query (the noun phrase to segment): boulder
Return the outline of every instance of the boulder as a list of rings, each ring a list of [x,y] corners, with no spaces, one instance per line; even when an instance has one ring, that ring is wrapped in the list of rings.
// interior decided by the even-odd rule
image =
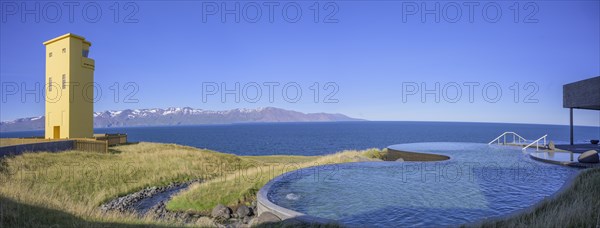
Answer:
[[[599,144],[600,140],[590,140],[590,143],[595,145]]]
[[[600,158],[598,152],[595,150],[589,150],[579,155],[578,160],[581,163],[598,163],[600,162]]]
[[[239,218],[243,218],[247,216],[251,216],[253,211],[252,210],[252,209],[245,205],[242,205],[237,208],[236,213],[238,217]]]
[[[256,226],[262,224],[277,223],[281,221],[281,219],[272,213],[270,212],[264,212],[252,220],[251,225],[252,226]]]
[[[242,222],[242,224],[248,224],[250,221],[251,217],[249,216],[245,216],[247,217],[243,217]]]
[[[555,150],[555,145],[553,141],[549,141],[548,145],[547,145],[549,150]]]
[[[211,215],[213,218],[222,219],[227,219],[231,218],[232,210],[229,208],[221,204],[219,204],[212,210]]]

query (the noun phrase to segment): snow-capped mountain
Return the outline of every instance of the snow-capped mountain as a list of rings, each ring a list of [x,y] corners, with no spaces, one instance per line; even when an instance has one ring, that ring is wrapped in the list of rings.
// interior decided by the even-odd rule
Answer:
[[[235,109],[223,111],[216,111],[190,108],[191,107],[173,108],[162,109],[158,108],[150,109],[130,109],[115,111],[94,112],[94,128],[136,126],[158,126],[181,125],[212,124],[242,123],[249,122],[304,122],[347,121],[356,121],[361,120],[349,117],[342,114],[314,113],[304,113],[288,110],[270,107],[251,109]],[[43,129],[45,119],[44,116],[40,116],[19,119],[0,123],[0,132],[35,130],[39,130]]]

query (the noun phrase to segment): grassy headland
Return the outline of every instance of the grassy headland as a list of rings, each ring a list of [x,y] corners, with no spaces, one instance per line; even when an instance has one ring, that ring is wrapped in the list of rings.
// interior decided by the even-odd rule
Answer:
[[[98,206],[108,200],[151,186],[162,186],[172,182],[181,182],[199,178],[210,179],[226,174],[213,167],[225,164],[235,164],[240,167],[245,167],[251,165],[246,160],[233,155],[170,144],[141,143],[139,144],[115,147],[112,153],[103,154],[77,151],[69,151],[58,153],[30,153],[3,159],[0,170],[0,195],[15,202],[37,207],[61,211],[79,217],[92,220],[128,222],[137,221],[133,216],[113,215],[108,216],[99,214]]]
[[[207,186],[217,186],[221,184],[224,188],[235,182],[220,182],[240,173],[250,173],[255,169],[266,164],[308,164],[313,161],[333,163],[364,159],[358,152],[350,152],[325,156],[238,156],[172,144],[140,143],[131,145],[124,145],[111,148],[111,153],[104,154],[76,151],[68,151],[57,153],[27,153],[17,156],[0,159],[0,226],[5,227],[40,227],[57,225],[71,227],[105,224],[110,226],[157,225],[168,226],[183,225],[167,221],[156,221],[152,219],[114,213],[102,214],[98,207],[103,203],[111,199],[131,193],[150,186],[165,186],[172,182],[183,182],[195,179],[207,180]],[[186,211],[203,211],[220,203],[230,205],[248,198],[270,179],[261,178],[230,189],[226,192],[214,192],[203,195],[202,202],[198,199],[187,201],[182,201],[185,197],[177,198],[180,206],[175,209]],[[209,220],[194,225],[209,226],[214,224]],[[188,196],[198,193],[191,191],[183,195]],[[194,188],[205,188],[200,185]],[[190,208],[182,207],[190,204]],[[359,156],[354,158],[348,156]]]
[[[397,156],[386,150],[347,151],[325,156],[238,156],[172,144],[140,143],[110,148],[112,153],[103,154],[75,151],[56,153],[32,153],[0,159],[0,227],[132,227],[215,226],[210,219],[202,220],[195,224],[184,225],[173,221],[158,221],[151,218],[139,218],[133,215],[112,213],[102,214],[98,207],[108,200],[152,186],[163,186],[173,182],[182,182],[201,178],[206,182],[194,185],[174,198],[167,206],[170,210],[206,212],[220,203],[233,207],[253,200],[258,190],[273,177],[285,172],[313,165],[370,160],[388,160]],[[495,227],[531,226],[536,227],[592,227],[599,224],[600,198],[600,168],[583,171],[568,189],[555,198],[542,202],[529,212],[501,220],[485,222],[476,226]]]

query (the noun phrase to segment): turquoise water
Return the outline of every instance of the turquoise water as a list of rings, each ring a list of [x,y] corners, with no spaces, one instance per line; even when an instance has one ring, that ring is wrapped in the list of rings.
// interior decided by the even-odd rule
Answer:
[[[359,226],[394,227],[417,226],[456,226],[481,220],[487,218],[506,215],[528,207],[551,195],[560,189],[568,178],[577,173],[578,169],[542,163],[532,160],[518,148],[476,143],[416,143],[390,146],[396,149],[441,154],[451,156],[450,160],[438,162],[365,162],[319,166],[300,170],[287,174],[273,185],[268,195],[269,200],[283,207],[314,216],[337,220],[346,225]]]

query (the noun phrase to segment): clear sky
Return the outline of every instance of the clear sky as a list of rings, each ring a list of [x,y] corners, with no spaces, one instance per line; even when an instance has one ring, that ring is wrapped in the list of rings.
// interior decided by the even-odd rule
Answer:
[[[236,1],[218,2],[167,1],[119,2],[110,1],[73,3],[48,1],[8,2],[3,1],[1,7],[0,41],[1,121],[43,115],[44,101],[35,102],[34,95],[22,94],[24,90],[34,88],[36,83],[44,84],[44,41],[69,32],[86,37],[92,44],[89,57],[96,60],[95,80],[102,91],[95,106],[95,111],[143,108],[189,107],[216,110],[270,106],[306,112],[334,112],[371,120],[461,121],[567,124],[570,114],[562,106],[562,85],[568,83],[600,75],[600,1],[537,1],[529,4],[521,1],[482,2],[338,1],[334,3],[309,1],[263,2]],[[600,112],[575,110],[576,125],[600,126]],[[240,86],[240,99],[237,103],[233,94],[225,94],[225,102],[220,98],[222,89],[234,90],[237,82]],[[298,89],[302,91],[302,96],[295,96]],[[13,85],[20,87],[14,95]],[[434,90],[426,94],[420,93],[425,90]]]

